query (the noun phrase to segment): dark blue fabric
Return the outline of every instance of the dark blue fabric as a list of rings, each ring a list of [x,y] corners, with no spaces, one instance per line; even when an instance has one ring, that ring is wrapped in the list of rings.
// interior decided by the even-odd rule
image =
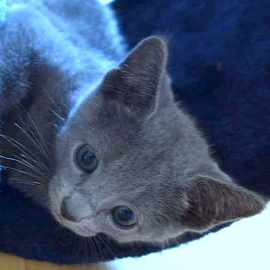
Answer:
[[[120,21],[120,27],[132,47],[141,39],[153,34],[161,34],[168,37],[171,49],[170,53],[169,72],[173,79],[173,87],[177,100],[181,100],[189,112],[196,117],[198,124],[205,133],[213,148],[213,153],[223,169],[241,184],[266,195],[270,196],[270,68],[270,0],[218,0],[199,1],[195,0],[154,0],[150,1],[138,0],[118,0],[114,5]],[[221,65],[220,71],[216,66]]]
[[[197,119],[198,125],[204,132],[213,149],[213,154],[223,169],[242,185],[270,197],[270,33],[270,0],[210,0],[206,1],[188,0],[118,0],[113,5],[119,19],[121,29],[131,47],[143,38],[153,34],[164,34],[169,38],[171,47],[169,71],[172,77],[176,99],[182,101],[185,108]],[[130,255],[140,255],[159,250],[159,247],[136,244],[121,247],[109,239],[109,248],[104,248],[104,242],[98,238],[94,238],[95,252],[89,252],[86,256],[82,239],[59,227],[49,214],[17,191],[2,183],[0,187],[0,250],[30,258],[61,263],[75,263],[87,260],[92,262]],[[188,241],[197,237],[189,235],[179,239],[172,244]]]

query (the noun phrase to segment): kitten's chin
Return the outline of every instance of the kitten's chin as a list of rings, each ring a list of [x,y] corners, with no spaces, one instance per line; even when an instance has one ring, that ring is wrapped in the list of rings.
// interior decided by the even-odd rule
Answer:
[[[77,228],[71,228],[73,229],[66,227],[76,234],[82,237],[92,237],[96,236],[96,233],[93,232],[88,230],[84,230],[84,229],[79,227]]]
[[[79,222],[72,222],[65,219],[54,210],[52,208],[52,213],[58,223],[64,227],[70,230],[74,233],[80,236],[85,237],[92,237],[96,235],[97,233],[92,230],[91,229],[89,225],[89,220],[83,220]]]
[[[95,236],[98,232],[93,231],[91,224],[92,225],[90,218],[84,218],[80,221],[77,222],[66,219],[61,213],[61,206],[60,206],[63,199],[63,194],[59,190],[56,179],[52,179],[49,189],[50,205],[49,209],[52,214],[57,222],[64,227],[67,228],[76,234],[83,237],[91,237]]]

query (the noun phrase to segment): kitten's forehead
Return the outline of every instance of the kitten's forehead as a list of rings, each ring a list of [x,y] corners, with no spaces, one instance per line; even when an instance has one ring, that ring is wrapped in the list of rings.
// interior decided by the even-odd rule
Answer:
[[[142,119],[133,115],[126,109],[122,107],[120,108],[115,104],[111,104],[101,99],[97,96],[92,98],[82,106],[80,108],[69,127],[69,133],[73,133],[75,138],[74,139],[82,137],[87,138],[97,144],[102,148],[105,148],[113,150],[119,147],[122,148],[122,153],[125,149],[136,148],[142,148],[146,150],[150,147],[156,147],[152,150],[158,151],[163,144],[172,140],[177,137],[178,132],[174,125],[172,125],[173,118],[173,108],[169,108],[172,110],[166,113],[158,112],[148,119]]]
[[[200,160],[200,154],[204,152],[201,148],[205,148],[200,143],[194,134],[189,134],[192,132],[192,128],[184,115],[179,115],[178,110],[175,104],[157,111],[148,119],[143,119],[132,117],[124,110],[101,100],[98,95],[93,97],[83,104],[78,111],[67,128],[67,139],[59,143],[66,148],[66,142],[74,145],[83,143],[88,144],[93,148],[106,170],[104,173],[111,177],[115,174],[114,181],[118,183],[125,179],[129,179],[129,183],[136,181],[143,181],[142,184],[158,182],[165,179],[170,182],[186,169],[191,169],[191,165],[197,163],[193,161],[195,153]]]

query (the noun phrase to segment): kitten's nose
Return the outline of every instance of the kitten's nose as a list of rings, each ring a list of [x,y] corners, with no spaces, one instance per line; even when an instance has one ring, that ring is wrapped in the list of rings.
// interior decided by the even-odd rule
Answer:
[[[78,220],[69,213],[67,203],[65,198],[62,202],[61,209],[61,215],[68,220],[71,221],[75,222],[78,221]]]
[[[73,222],[78,222],[84,218],[91,216],[92,210],[88,202],[81,194],[77,193],[71,196],[67,197],[64,198],[61,205],[61,215],[66,219]]]

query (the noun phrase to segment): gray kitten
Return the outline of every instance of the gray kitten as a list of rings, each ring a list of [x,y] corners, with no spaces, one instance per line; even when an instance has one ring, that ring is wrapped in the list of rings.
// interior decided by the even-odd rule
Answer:
[[[142,241],[147,242],[162,242],[190,231],[202,232],[218,224],[257,214],[264,208],[264,200],[254,193],[235,184],[228,175],[221,171],[217,163],[211,158],[207,142],[192,119],[176,103],[173,98],[170,79],[166,69],[168,57],[168,43],[163,37],[155,36],[143,40],[125,57],[125,48],[110,10],[96,1],[55,0],[45,1],[9,1],[12,7],[0,38],[0,48],[1,94],[6,102],[0,104],[1,112],[5,120],[2,130],[2,165],[8,169],[11,184],[27,194],[50,211],[58,222],[81,236],[90,237],[100,233],[105,233],[120,242]]]

